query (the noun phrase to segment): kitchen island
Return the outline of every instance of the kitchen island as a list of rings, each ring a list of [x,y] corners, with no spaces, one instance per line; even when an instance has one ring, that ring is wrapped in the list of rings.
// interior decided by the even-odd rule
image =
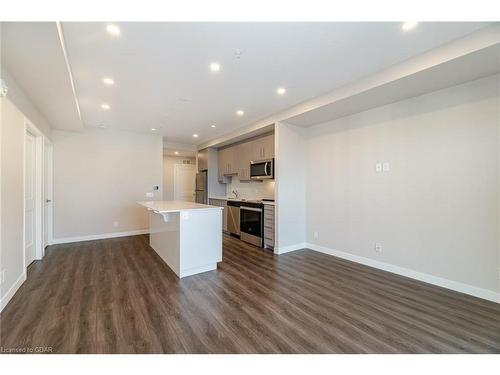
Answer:
[[[175,273],[180,278],[217,269],[217,262],[222,261],[222,208],[220,207],[189,202],[175,201],[143,201],[137,203],[149,209],[150,245]]]

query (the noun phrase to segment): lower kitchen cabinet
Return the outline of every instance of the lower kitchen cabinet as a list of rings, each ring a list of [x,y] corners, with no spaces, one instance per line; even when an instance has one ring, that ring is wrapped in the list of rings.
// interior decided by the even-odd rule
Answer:
[[[274,219],[275,215],[274,210],[274,205],[264,204],[264,234],[263,232],[264,240],[264,247],[270,249],[274,249],[274,236],[275,230]]]
[[[209,204],[214,206],[223,207],[223,231],[226,232],[227,232],[227,214],[228,216],[227,209],[227,200],[214,198],[209,198]]]

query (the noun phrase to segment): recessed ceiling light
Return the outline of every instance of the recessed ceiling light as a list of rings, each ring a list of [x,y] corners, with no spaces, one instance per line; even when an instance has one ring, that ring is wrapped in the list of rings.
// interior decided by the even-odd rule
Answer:
[[[153,132],[157,130],[156,128],[151,128],[151,132],[152,130]]]
[[[414,28],[418,23],[419,22],[407,21],[409,22],[404,22],[402,25],[402,30],[404,31],[408,31]]]
[[[244,115],[244,111],[242,110],[237,110],[236,113],[238,116],[243,116]]]
[[[200,136],[197,134],[193,134],[193,135],[194,138],[198,138]]]
[[[179,155],[179,152],[177,151],[174,152],[175,155]]]
[[[113,24],[108,24],[106,27],[107,32],[111,35],[115,36],[119,36],[121,33],[120,28],[117,26]]]
[[[211,125],[211,128],[216,128],[216,125]]]
[[[210,66],[210,70],[214,72],[216,72],[220,71],[221,66],[219,65],[221,64],[215,63],[211,63]]]
[[[108,110],[110,109],[110,105],[105,103],[103,103],[102,105],[101,103],[101,108],[104,110]]]
[[[114,80],[112,78],[106,77],[102,79],[103,83],[107,85],[114,85]]]
[[[284,95],[286,92],[286,88],[282,87],[281,87],[276,90],[276,91],[278,95]]]

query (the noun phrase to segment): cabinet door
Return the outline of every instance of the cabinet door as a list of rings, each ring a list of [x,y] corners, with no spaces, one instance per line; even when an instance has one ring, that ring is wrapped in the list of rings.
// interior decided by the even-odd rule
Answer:
[[[205,150],[201,150],[197,153],[197,157],[198,171],[203,171],[208,169],[208,149],[203,149]]]
[[[224,182],[224,175],[226,172],[226,159],[227,149],[221,149],[219,150],[218,151],[218,178],[220,183]]]
[[[274,133],[261,138],[261,145],[262,149],[263,159],[269,159],[274,158],[275,154],[274,143]]]
[[[223,200],[221,200],[221,205],[223,208],[223,230],[227,232],[227,218],[228,212],[227,201]]]
[[[262,152],[262,147],[260,139],[256,139],[249,142],[248,141],[249,147],[249,151],[250,161],[258,161],[263,159]]]
[[[230,168],[231,174],[239,174],[242,165],[243,147],[244,144],[239,144],[232,147],[231,148],[231,163]]]
[[[228,148],[224,150],[226,150],[225,155],[225,172],[223,172],[227,175],[230,175],[232,172],[232,166],[234,154],[234,149],[231,147]]]
[[[237,159],[238,157],[238,176],[241,181],[246,181],[250,180],[249,171],[250,164],[251,158],[251,142],[246,142],[239,145],[238,148]]]

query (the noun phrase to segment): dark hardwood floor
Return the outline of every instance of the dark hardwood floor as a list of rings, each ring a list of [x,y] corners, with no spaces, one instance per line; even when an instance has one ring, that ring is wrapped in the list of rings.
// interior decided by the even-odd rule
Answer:
[[[500,353],[500,305],[401,277],[309,250],[296,251],[279,257],[229,237],[224,238],[224,259],[217,270],[179,280],[147,244],[147,236],[129,237],[51,246],[43,261],[36,262],[30,267],[27,280],[0,316],[0,346],[4,348],[49,347],[56,353]]]

